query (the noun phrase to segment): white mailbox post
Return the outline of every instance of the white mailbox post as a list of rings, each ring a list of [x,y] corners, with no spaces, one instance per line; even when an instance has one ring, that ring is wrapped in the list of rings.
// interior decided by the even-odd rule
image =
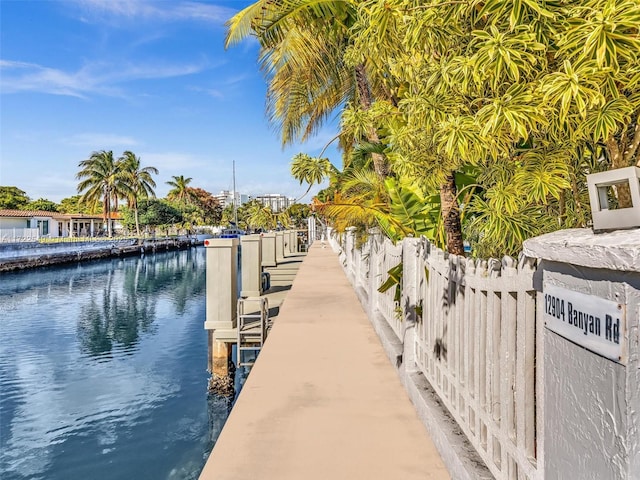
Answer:
[[[555,232],[525,241],[524,254],[540,261],[534,281],[536,287],[539,330],[543,336],[542,349],[536,353],[539,368],[543,369],[543,384],[538,387],[543,413],[543,459],[545,478],[632,480],[640,478],[640,276],[640,229],[626,230],[597,234],[588,229],[573,229]]]

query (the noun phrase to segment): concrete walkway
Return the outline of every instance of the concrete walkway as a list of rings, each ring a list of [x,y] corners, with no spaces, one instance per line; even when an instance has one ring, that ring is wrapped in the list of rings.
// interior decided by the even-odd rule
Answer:
[[[333,251],[315,243],[297,272],[292,289],[288,292],[266,343],[244,386],[201,475],[200,480],[219,480],[398,479],[445,479],[449,476],[436,450],[402,386]]]

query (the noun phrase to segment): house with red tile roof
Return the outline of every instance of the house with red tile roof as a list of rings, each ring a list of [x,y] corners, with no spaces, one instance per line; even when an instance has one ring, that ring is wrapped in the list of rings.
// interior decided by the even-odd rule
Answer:
[[[0,241],[5,242],[28,241],[36,241],[40,238],[81,237],[96,237],[105,235],[106,229],[102,215],[74,214],[64,214],[55,212],[26,210],[7,210],[0,209]],[[116,211],[110,215],[110,220],[115,231],[120,226],[118,222],[120,217]]]

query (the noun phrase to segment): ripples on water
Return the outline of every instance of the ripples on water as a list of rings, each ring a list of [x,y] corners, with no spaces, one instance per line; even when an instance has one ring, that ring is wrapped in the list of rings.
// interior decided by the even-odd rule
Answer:
[[[204,248],[141,257],[93,262],[0,275],[0,479],[11,479],[185,479],[197,477],[230,409],[228,399],[207,396],[207,342],[203,324],[205,317],[205,265]]]

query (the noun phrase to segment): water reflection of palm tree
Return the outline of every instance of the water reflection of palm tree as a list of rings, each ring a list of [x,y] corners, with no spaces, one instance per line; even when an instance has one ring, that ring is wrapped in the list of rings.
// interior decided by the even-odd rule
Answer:
[[[142,335],[153,333],[153,325],[156,315],[156,304],[160,296],[170,296],[178,314],[183,314],[189,299],[202,293],[205,287],[205,270],[196,257],[197,251],[186,251],[155,255],[138,259],[134,262],[126,261],[120,265],[114,260],[111,268],[105,275],[105,280],[101,295],[92,295],[77,323],[77,332],[82,350],[93,356],[102,356],[111,352],[115,345],[127,351],[133,352]]]
[[[155,306],[152,298],[145,296],[137,296],[134,283],[128,282],[127,279],[135,276],[137,268],[126,265],[124,273],[124,281],[122,290],[118,288],[117,271],[112,268],[105,276],[106,280],[100,296],[92,295],[78,322],[78,335],[82,347],[89,355],[103,355],[110,352],[115,344],[121,346],[125,350],[132,350],[138,342],[141,331],[147,331],[155,316]]]
[[[108,332],[109,327],[103,320],[102,311],[92,295],[91,300],[78,321],[78,336],[83,350],[90,355],[100,355],[111,351],[112,347],[112,339]]]

